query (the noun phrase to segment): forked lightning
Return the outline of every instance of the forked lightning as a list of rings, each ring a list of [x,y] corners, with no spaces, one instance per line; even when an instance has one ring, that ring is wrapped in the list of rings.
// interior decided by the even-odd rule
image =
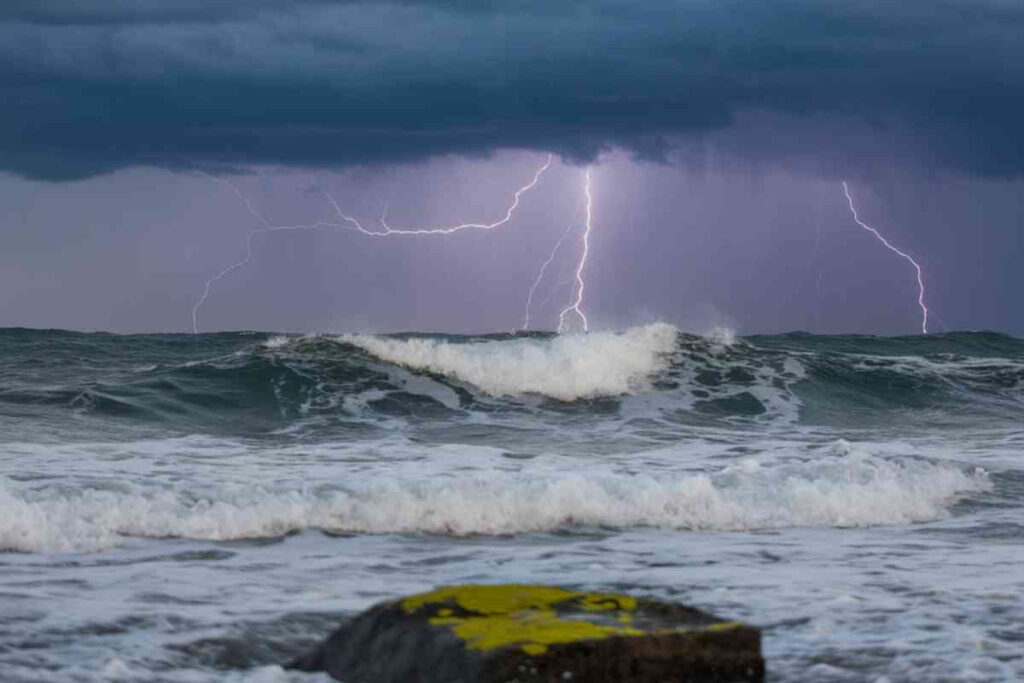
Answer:
[[[381,219],[381,230],[366,230],[358,220],[344,213],[335,199],[325,190],[324,194],[340,221],[319,221],[312,224],[276,226],[270,224],[256,209],[250,200],[246,197],[228,180],[205,175],[215,181],[227,185],[245,204],[250,214],[254,216],[263,227],[251,231],[246,238],[246,248],[244,258],[228,266],[205,282],[203,293],[192,309],[192,323],[193,333],[198,333],[198,312],[209,296],[213,284],[233,271],[249,263],[253,257],[253,238],[260,234],[283,231],[334,229],[354,230],[366,236],[381,237],[396,235],[447,235],[465,230],[492,230],[509,222],[519,205],[521,196],[536,185],[545,171],[549,169],[553,160],[553,155],[548,155],[547,160],[535,173],[529,183],[518,189],[513,195],[513,199],[502,218],[491,223],[465,223],[457,225],[428,228],[395,229],[388,225],[384,215]]]

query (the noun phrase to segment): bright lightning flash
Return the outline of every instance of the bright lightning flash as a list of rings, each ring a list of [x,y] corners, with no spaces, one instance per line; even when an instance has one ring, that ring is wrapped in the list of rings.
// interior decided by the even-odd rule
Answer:
[[[888,249],[910,262],[915,269],[919,292],[918,297],[918,304],[922,312],[922,334],[928,334],[928,324],[929,310],[925,302],[925,289],[921,267],[911,256],[892,245],[875,229],[860,220],[846,181],[842,181],[842,186],[853,218],[858,225],[873,234]]]
[[[585,284],[583,274],[589,251],[589,238],[592,228],[592,203],[591,180],[591,169],[589,166],[585,171],[584,189],[586,200],[586,209],[585,214],[586,218],[582,241],[582,252],[575,272],[576,288],[576,296],[574,301],[560,312],[558,332],[567,331],[566,318],[572,312],[581,320],[584,332],[588,331],[588,321],[581,308],[584,297]]]
[[[375,231],[365,230],[358,220],[344,213],[335,199],[324,190],[324,195],[342,222],[320,221],[311,224],[274,226],[269,223],[255,208],[250,200],[246,197],[228,180],[214,177],[204,173],[208,178],[226,185],[244,202],[248,210],[263,226],[250,232],[246,239],[246,250],[244,258],[228,266],[205,282],[203,293],[192,309],[192,321],[193,333],[198,333],[197,317],[199,310],[208,298],[213,284],[235,270],[248,264],[253,259],[253,238],[259,234],[283,231],[298,231],[328,229],[352,229],[366,236],[379,237],[394,235],[445,235],[469,229],[490,230],[497,228],[509,222],[519,205],[521,196],[536,185],[545,171],[552,165],[553,155],[548,155],[546,162],[536,171],[530,182],[517,190],[503,218],[491,223],[467,223],[451,226],[431,228],[397,229],[391,228],[386,222],[386,216],[382,216],[381,223],[383,230]]]

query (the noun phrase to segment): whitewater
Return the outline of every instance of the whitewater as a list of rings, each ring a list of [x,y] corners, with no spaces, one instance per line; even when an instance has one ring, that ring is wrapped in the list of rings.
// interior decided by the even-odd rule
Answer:
[[[454,582],[544,582],[584,589],[636,592],[679,601],[762,627],[770,681],[1012,681],[1024,679],[1024,575],[1020,571],[1024,518],[1024,341],[990,332],[907,337],[689,335],[660,322],[623,330],[561,335],[539,332],[468,336],[428,334],[287,335],[256,333],[120,335],[9,328],[0,335],[0,681],[321,681],[323,676],[286,672],[280,666],[352,614],[382,599]]]

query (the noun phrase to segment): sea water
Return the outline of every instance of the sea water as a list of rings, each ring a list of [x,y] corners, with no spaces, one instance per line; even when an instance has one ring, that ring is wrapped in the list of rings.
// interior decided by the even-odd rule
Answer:
[[[464,336],[426,334],[293,336],[252,333],[129,336],[15,329],[0,331],[0,681],[326,681],[325,676],[287,672],[280,667],[356,612],[383,600],[449,583],[532,582],[643,594],[678,601],[762,627],[770,681],[1014,681],[1024,677],[1024,341],[996,333],[959,333],[913,337],[685,335],[667,324],[562,337],[546,333]]]

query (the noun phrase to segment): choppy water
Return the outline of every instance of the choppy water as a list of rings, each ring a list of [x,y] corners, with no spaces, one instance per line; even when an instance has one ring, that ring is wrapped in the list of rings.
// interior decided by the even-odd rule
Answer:
[[[316,681],[320,677],[285,673],[276,667],[331,630],[343,616],[393,596],[454,582],[548,582],[584,588],[634,591],[674,599],[762,626],[772,681],[1011,681],[1024,679],[1024,343],[995,333],[967,333],[899,338],[794,335],[743,338],[687,336],[665,324],[561,338],[546,334],[463,337],[428,335],[290,337],[254,334],[124,336],[12,329],[0,331],[0,570],[0,679],[7,681]]]

